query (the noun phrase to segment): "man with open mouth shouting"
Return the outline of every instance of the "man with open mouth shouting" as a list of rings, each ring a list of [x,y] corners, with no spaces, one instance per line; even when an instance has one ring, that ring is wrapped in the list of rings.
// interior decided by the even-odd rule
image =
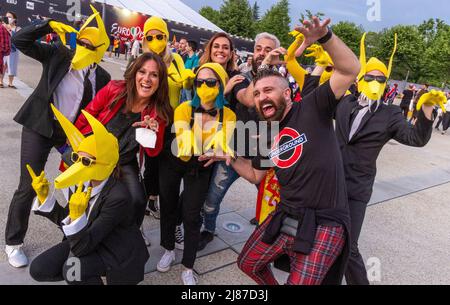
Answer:
[[[274,168],[280,184],[280,204],[253,233],[244,247],[238,259],[238,267],[259,284],[278,285],[269,264],[283,255],[288,255],[290,262],[290,273],[287,283],[296,285],[301,284],[338,284],[342,279],[349,251],[349,216],[343,164],[333,126],[333,114],[339,102],[358,74],[360,66],[356,57],[348,47],[328,29],[329,19],[321,23],[316,16],[312,21],[304,21],[304,25],[296,29],[304,35],[304,40],[300,48],[305,49],[318,41],[329,54],[334,63],[335,71],[329,80],[306,96],[301,103],[293,103],[288,82],[277,72],[271,69],[260,70],[253,82],[253,96],[256,108],[261,118],[268,122],[274,127],[279,124],[279,134],[273,139],[269,139],[270,153],[266,154],[260,151],[258,156],[252,160],[237,157],[205,155],[199,159],[225,160],[243,177],[253,183],[259,183],[270,168]],[[328,272],[338,268],[339,274]]]

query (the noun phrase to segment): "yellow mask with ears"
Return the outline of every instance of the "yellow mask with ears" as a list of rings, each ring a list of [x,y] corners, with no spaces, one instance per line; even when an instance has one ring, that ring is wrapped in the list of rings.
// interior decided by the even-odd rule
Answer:
[[[144,51],[150,51],[153,53],[160,55],[166,49],[169,36],[169,32],[168,30],[167,23],[161,18],[156,16],[152,16],[145,22],[144,27],[144,33],[145,37],[144,38],[146,42],[143,46]],[[164,34],[164,38],[161,40],[156,39],[154,36],[151,42],[146,39],[150,30],[157,30]]]
[[[102,19],[98,11],[91,5],[93,13],[87,20],[78,32],[77,37],[78,40],[88,40],[92,44],[93,48],[92,50],[84,46],[77,45],[76,51],[73,59],[72,60],[72,68],[75,70],[81,70],[95,63],[99,64],[110,44],[110,41],[107,33]],[[97,24],[97,28],[88,26],[95,18]]]
[[[116,137],[107,131],[105,127],[96,119],[91,115],[83,110],[81,110],[92,128],[93,134],[87,137],[83,136],[80,131],[51,104],[51,108],[62,127],[74,152],[85,152],[95,157],[95,161],[91,165],[87,166],[80,161],[75,163],[55,179],[55,188],[60,189],[76,185],[81,182],[85,182],[93,180],[101,181],[107,179],[112,173],[116,166],[119,159],[119,146]]]
[[[387,80],[390,77],[392,70],[393,59],[397,49],[397,35],[395,32],[394,38],[395,40],[394,45],[394,49],[390,58],[389,65],[387,68],[386,65],[376,58],[372,58],[366,63],[365,38],[367,33],[364,34],[361,40],[360,53],[360,58],[361,70],[358,76],[358,91],[361,93],[371,101],[380,101],[382,97],[387,84]],[[367,81],[363,78],[366,74],[370,74],[370,72],[376,70],[381,71],[386,78],[386,81],[381,83],[376,80]]]

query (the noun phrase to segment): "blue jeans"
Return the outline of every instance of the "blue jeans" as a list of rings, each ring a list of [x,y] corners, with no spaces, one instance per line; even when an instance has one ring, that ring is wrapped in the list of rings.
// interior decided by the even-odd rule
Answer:
[[[219,215],[220,207],[222,201],[230,186],[240,177],[238,173],[234,170],[232,166],[227,166],[225,162],[217,162],[214,166],[211,178],[207,196],[203,207],[204,213],[204,229],[209,232],[213,233],[215,232],[217,216]]]

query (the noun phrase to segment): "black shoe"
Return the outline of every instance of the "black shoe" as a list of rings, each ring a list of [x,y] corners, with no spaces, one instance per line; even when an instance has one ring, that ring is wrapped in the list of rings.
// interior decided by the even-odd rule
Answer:
[[[255,218],[257,217],[254,218],[250,220],[250,224],[256,226],[259,224],[258,220]]]
[[[204,249],[208,243],[210,243],[214,238],[214,234],[210,232],[206,231],[202,231],[204,232],[201,232],[201,235],[197,251],[200,251]]]

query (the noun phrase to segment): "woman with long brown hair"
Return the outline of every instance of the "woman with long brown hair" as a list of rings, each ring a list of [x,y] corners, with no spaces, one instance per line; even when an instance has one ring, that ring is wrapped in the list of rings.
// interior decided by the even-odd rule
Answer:
[[[170,105],[168,92],[167,69],[161,57],[152,53],[145,53],[136,59],[128,68],[125,73],[125,81],[112,81],[99,92],[91,103],[87,106],[85,110],[99,120],[119,141],[121,178],[130,191],[132,204],[135,208],[136,222],[139,226],[142,224],[145,212],[146,198],[141,184],[139,180],[139,163],[136,156],[139,151],[141,161],[144,154],[154,157],[160,153],[163,145],[165,127],[171,123],[173,116],[173,111]],[[74,125],[84,134],[91,133],[91,127],[82,113]],[[156,141],[152,148],[144,147],[139,144],[147,141],[156,135]],[[136,134],[136,127],[143,127],[151,130],[144,133],[144,138]]]

